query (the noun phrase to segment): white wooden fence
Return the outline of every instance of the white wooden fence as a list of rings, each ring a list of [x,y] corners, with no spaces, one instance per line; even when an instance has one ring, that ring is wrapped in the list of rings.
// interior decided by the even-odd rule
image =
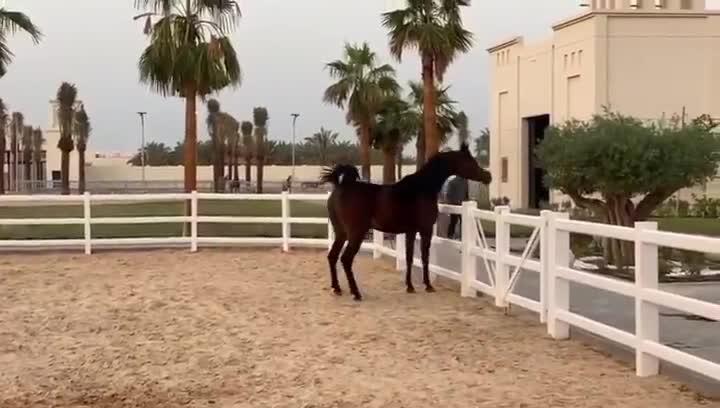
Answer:
[[[540,321],[547,324],[549,334],[556,339],[568,339],[572,325],[634,349],[636,353],[636,371],[639,376],[658,375],[661,360],[666,361],[720,381],[720,364],[665,346],[659,342],[659,307],[667,307],[720,322],[720,305],[673,294],[659,289],[658,246],[713,253],[720,252],[720,239],[656,231],[656,223],[644,222],[630,228],[570,220],[567,214],[545,211],[539,216],[512,214],[508,207],[498,207],[493,211],[479,210],[474,202],[467,202],[460,206],[440,205],[440,212],[447,214],[456,214],[462,217],[462,239],[458,242],[434,236],[434,242],[448,244],[458,249],[461,260],[460,270],[451,270],[437,265],[436,245],[431,252],[430,272],[460,282],[462,296],[473,297],[479,292],[492,296],[498,308],[514,304],[538,313]],[[83,205],[83,218],[44,218],[0,219],[0,226],[21,225],[84,225],[83,239],[37,240],[0,240],[0,249],[27,248],[43,249],[57,247],[83,248],[86,254],[91,254],[93,248],[107,246],[119,247],[168,246],[187,245],[192,252],[200,246],[237,244],[260,245],[280,245],[285,252],[294,246],[328,247],[333,237],[332,228],[326,218],[292,217],[292,201],[326,201],[327,195],[321,194],[283,194],[150,194],[132,195],[32,196],[0,196],[0,205],[13,202],[51,203],[74,203]],[[633,241],[635,246],[635,282],[631,283],[573,269],[570,263],[570,233],[575,233]],[[570,281],[627,296],[635,300],[635,333],[630,333],[570,312]],[[165,216],[92,218],[92,203],[147,202],[191,201],[191,216]],[[113,224],[153,224],[157,223],[189,223],[191,227],[189,237],[161,237],[97,239],[92,237],[92,225]],[[199,200],[277,200],[281,202],[281,215],[274,217],[199,216]],[[282,225],[280,237],[198,237],[199,223],[235,224],[240,223],[272,223]],[[375,258],[387,255],[395,258],[398,271],[405,268],[404,236],[397,236],[394,248],[386,245],[382,233],[374,231],[373,242],[363,247],[372,250]],[[538,274],[540,285],[538,301],[512,293],[524,270]],[[521,256],[510,252],[510,228],[514,225],[530,227],[533,231]],[[291,234],[291,224],[319,224],[328,226],[328,238],[294,238]],[[482,220],[494,223],[495,245],[489,246]],[[489,283],[478,279],[478,263],[487,272]],[[540,259],[532,259],[531,255],[539,248]],[[421,266],[417,256],[413,264]]]

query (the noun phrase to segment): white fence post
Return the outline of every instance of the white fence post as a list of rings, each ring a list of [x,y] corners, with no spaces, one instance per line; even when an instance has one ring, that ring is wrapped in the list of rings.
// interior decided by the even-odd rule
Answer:
[[[461,272],[462,276],[461,281],[461,296],[466,297],[476,297],[477,291],[472,288],[472,282],[477,279],[476,272],[476,260],[472,253],[472,249],[476,246],[474,228],[477,228],[475,218],[473,213],[477,206],[476,201],[466,201],[462,203],[461,226],[461,235],[462,251]]]
[[[396,234],[395,238],[396,242],[395,248],[396,254],[396,270],[400,271],[404,270],[406,266],[405,261],[406,256],[405,251],[405,234]]]
[[[549,229],[549,225],[553,212],[548,210],[543,210],[541,213],[542,225],[541,223],[540,242],[540,272],[539,277],[540,289],[539,296],[541,308],[540,315],[540,323],[547,323],[548,313],[548,284],[549,280],[548,276],[550,252],[549,244],[550,238]]]
[[[282,250],[285,252],[289,252],[290,228],[290,210],[289,195],[287,191],[283,191],[281,194],[282,228]]]
[[[382,254],[380,250],[380,247],[384,245],[384,233],[380,231],[373,229],[373,258],[377,260],[378,259],[380,259]]]
[[[635,285],[637,289],[635,296],[635,323],[638,346],[636,350],[636,374],[643,377],[657,375],[659,371],[659,359],[645,351],[644,341],[659,342],[659,310],[658,306],[644,300],[644,289],[658,289],[659,283],[658,246],[645,242],[643,231],[657,230],[657,222],[638,222],[634,225],[636,230],[635,245]]]
[[[86,255],[90,255],[92,253],[91,242],[91,197],[89,192],[84,192],[83,198],[84,226],[84,250]]]
[[[550,220],[549,233],[549,242],[547,270],[548,280],[548,331],[551,336],[556,339],[565,339],[569,338],[570,332],[570,328],[568,324],[562,321],[557,318],[557,310],[568,311],[570,302],[569,289],[570,285],[569,281],[556,277],[557,267],[570,267],[570,232],[559,230],[557,226],[557,220],[569,219],[569,214],[565,213],[553,213]]]
[[[507,307],[508,305],[504,299],[504,295],[510,281],[509,270],[508,266],[505,262],[505,256],[509,254],[510,246],[510,225],[505,222],[504,215],[510,212],[510,208],[506,206],[499,206],[494,208],[495,216],[495,236],[496,256],[495,279],[495,303],[497,307]]]
[[[197,191],[192,191],[191,194],[191,252],[197,252],[198,248],[198,206],[199,204],[198,199],[198,195]]]

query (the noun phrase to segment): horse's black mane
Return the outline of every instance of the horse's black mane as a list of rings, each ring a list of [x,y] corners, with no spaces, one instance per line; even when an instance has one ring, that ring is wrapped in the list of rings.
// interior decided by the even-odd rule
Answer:
[[[419,195],[428,196],[437,196],[442,188],[443,185],[450,175],[450,166],[448,162],[448,152],[443,152],[434,156],[424,165],[418,171],[403,178],[393,186],[394,191],[403,196],[415,196]]]

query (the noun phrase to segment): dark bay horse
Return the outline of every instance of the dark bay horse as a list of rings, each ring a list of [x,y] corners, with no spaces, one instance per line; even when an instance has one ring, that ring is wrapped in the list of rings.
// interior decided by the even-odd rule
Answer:
[[[361,181],[357,168],[351,165],[339,164],[323,172],[321,180],[332,184],[334,188],[327,202],[329,217],[334,229],[336,237],[328,256],[333,292],[337,295],[343,294],[338,282],[336,265],[344,244],[348,243],[341,260],[353,298],[359,302],[362,298],[355,281],[352,269],[353,261],[366,235],[371,228],[387,233],[406,234],[406,284],[408,293],[414,292],[411,276],[416,233],[420,233],[423,270],[423,281],[428,292],[434,291],[429,279],[428,261],[433,228],[438,216],[438,195],[447,179],[453,175],[487,184],[491,182],[491,174],[480,167],[469,151],[468,145],[463,144],[459,150],[439,153],[432,158],[418,171],[391,185],[379,185]]]

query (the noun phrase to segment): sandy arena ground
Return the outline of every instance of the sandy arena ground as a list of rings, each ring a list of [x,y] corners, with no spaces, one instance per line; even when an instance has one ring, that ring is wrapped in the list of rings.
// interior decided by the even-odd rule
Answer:
[[[117,252],[86,256],[66,254],[2,256],[0,263],[0,408],[33,407],[286,407],[290,408],[369,407],[514,407],[601,407],[646,408],[716,406],[716,402],[705,401],[663,377],[637,379],[632,369],[576,341],[559,342],[548,339],[541,326],[519,317],[507,317],[483,300],[464,299],[446,287],[433,294],[405,294],[401,277],[386,263],[359,257],[356,275],[367,300],[355,304],[347,294],[340,298],[330,295],[324,251],[301,251],[286,255],[274,250],[205,250],[194,255],[183,251]],[[347,288],[343,274],[340,285]]]

